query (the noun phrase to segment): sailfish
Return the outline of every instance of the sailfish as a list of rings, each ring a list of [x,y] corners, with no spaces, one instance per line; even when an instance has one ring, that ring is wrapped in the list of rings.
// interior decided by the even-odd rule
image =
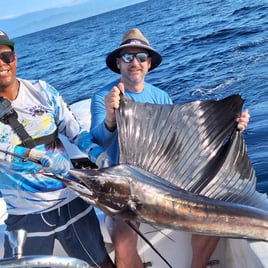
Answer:
[[[239,94],[235,94],[220,100],[195,101],[182,104],[165,105],[134,102],[126,97],[121,98],[120,107],[116,112],[116,118],[120,155],[119,164],[110,167],[98,169],[73,169],[69,170],[70,178],[58,178],[85,200],[109,215],[127,220],[134,220],[173,229],[188,231],[195,233],[227,237],[252,239],[268,241],[268,205],[267,194],[256,192],[256,174],[247,152],[247,148],[243,137],[237,129],[236,119],[241,112],[244,101]]]

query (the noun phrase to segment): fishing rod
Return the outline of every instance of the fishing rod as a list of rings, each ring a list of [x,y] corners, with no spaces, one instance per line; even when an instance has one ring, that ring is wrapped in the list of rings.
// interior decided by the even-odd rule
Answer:
[[[162,255],[153,245],[137,228],[129,221],[126,221],[126,222],[131,228],[132,229],[149,245],[155,252],[168,266],[168,267],[172,268],[171,264],[165,259]],[[151,262],[150,264],[149,262],[147,265],[148,268],[148,265],[152,266]]]
[[[20,155],[16,154],[12,152],[7,151],[2,149],[0,149],[0,152],[5,154],[10,155],[12,156],[23,160],[23,162],[25,162],[29,161],[41,166],[42,166],[40,162],[39,161],[35,159],[31,159],[28,157],[24,157]]]

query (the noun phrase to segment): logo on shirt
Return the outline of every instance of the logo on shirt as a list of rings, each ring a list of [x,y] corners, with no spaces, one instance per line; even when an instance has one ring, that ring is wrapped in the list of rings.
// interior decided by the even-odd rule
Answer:
[[[40,116],[41,116],[46,113],[48,112],[46,108],[40,105],[32,107],[29,111],[30,111],[33,117]]]

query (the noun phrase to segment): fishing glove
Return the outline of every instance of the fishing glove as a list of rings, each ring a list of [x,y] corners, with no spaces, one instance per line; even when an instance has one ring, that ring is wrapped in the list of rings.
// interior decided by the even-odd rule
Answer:
[[[53,152],[46,152],[39,160],[42,165],[45,172],[50,172],[57,176],[63,176],[67,175],[70,168],[70,162],[64,157],[61,154]],[[30,154],[31,156],[31,151]]]
[[[95,146],[89,151],[88,155],[91,162],[95,163],[98,167],[98,168],[102,168],[109,167],[111,164],[110,160],[106,152],[99,146]]]
[[[92,141],[93,139],[91,133],[86,131],[83,131],[78,137],[77,145],[79,149],[83,152],[88,153],[91,148],[96,144]]]
[[[26,166],[27,164],[32,162],[32,166],[33,165],[37,166],[36,163],[40,163],[42,165],[45,172],[50,172],[57,176],[62,176],[67,175],[68,172],[70,168],[70,162],[64,157],[59,153],[53,152],[47,152],[35,149],[31,149],[19,146],[15,146],[14,150],[14,154],[16,158],[21,158],[20,162],[24,161],[23,165]],[[28,158],[31,161],[27,161]]]

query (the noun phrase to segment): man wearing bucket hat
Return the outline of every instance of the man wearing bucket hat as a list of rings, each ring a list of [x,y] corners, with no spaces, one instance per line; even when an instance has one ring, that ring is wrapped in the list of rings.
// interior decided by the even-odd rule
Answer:
[[[0,191],[7,207],[8,216],[5,222],[7,231],[23,229],[27,232],[27,238],[23,248],[24,255],[52,255],[55,239],[59,240],[68,255],[85,261],[92,267],[112,268],[114,266],[106,251],[98,220],[93,207],[83,200],[75,195],[73,191],[60,182],[46,175],[47,171],[57,176],[66,176],[70,166],[66,151],[58,136],[58,132],[67,137],[70,142],[76,144],[80,149],[89,154],[101,150],[100,146],[92,142],[91,134],[81,127],[57,90],[43,80],[27,80],[16,77],[17,56],[14,50],[15,42],[9,39],[5,32],[0,31],[0,163]],[[4,257],[12,257],[12,249],[5,235]]]
[[[162,57],[155,49],[151,47],[149,42],[139,29],[134,28],[126,32],[119,47],[107,55],[106,62],[107,66],[114,72],[121,75],[120,78],[109,84],[95,93],[92,98],[91,111],[92,117],[91,132],[98,144],[105,148],[107,153],[112,161],[117,164],[119,160],[119,153],[116,126],[115,109],[119,109],[120,94],[124,94],[132,100],[144,103],[167,104],[172,104],[172,101],[166,92],[146,82],[145,79],[146,74],[156,68],[162,62]],[[143,264],[137,252],[137,235],[123,220],[112,218],[107,216],[106,221],[115,249],[115,260],[117,268],[142,268]],[[206,267],[207,262],[218,242],[218,237],[199,236],[195,235],[192,240],[193,248],[193,263],[192,268],[197,268]],[[248,123],[248,114],[247,112],[239,119],[238,126],[242,131]],[[134,226],[138,227],[139,223],[131,222]],[[204,265],[199,264],[204,263]]]

